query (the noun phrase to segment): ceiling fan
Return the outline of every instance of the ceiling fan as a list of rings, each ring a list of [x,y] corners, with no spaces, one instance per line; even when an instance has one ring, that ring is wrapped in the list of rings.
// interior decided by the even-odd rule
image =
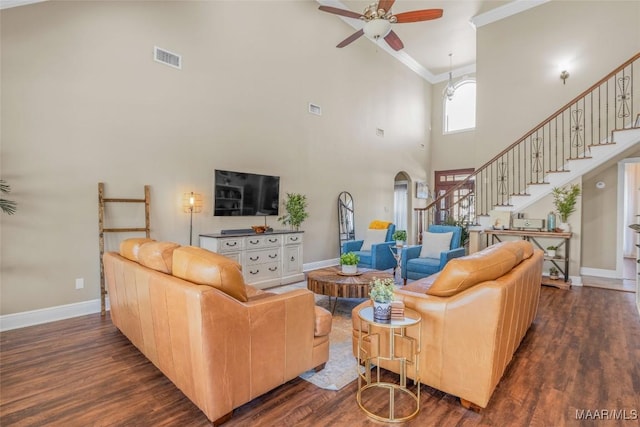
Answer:
[[[391,9],[396,0],[380,0],[376,3],[373,3],[366,7],[362,14],[351,11],[330,6],[320,6],[319,9],[326,12],[365,21],[364,27],[339,43],[336,47],[341,48],[348,45],[363,35],[367,35],[368,37],[377,41],[382,38],[388,43],[391,48],[397,51],[402,49],[404,46],[402,42],[395,32],[391,28],[391,24],[396,23],[404,23],[426,21],[440,18],[443,14],[443,9],[428,9],[403,12],[393,16]]]

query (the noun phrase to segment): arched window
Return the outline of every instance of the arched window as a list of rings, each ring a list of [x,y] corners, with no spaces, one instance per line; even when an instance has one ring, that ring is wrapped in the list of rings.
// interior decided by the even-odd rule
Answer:
[[[451,101],[444,95],[443,120],[443,133],[446,134],[475,129],[476,119],[476,80],[467,78],[459,82],[454,85],[455,91]]]

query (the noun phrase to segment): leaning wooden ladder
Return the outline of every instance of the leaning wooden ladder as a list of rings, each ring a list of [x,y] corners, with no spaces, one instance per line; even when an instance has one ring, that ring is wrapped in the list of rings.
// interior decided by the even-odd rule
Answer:
[[[99,213],[99,236],[100,258],[100,282],[101,304],[101,314],[106,315],[106,292],[103,258],[105,248],[104,233],[119,232],[145,232],[147,238],[150,238],[150,185],[144,185],[144,199],[120,198],[104,198],[104,183],[99,182],[98,187]],[[144,203],[145,207],[145,227],[104,228],[105,216],[105,203]]]

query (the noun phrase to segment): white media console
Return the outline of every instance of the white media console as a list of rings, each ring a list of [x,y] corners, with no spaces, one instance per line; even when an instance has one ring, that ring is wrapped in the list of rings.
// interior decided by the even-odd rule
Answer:
[[[230,234],[200,234],[200,247],[210,250],[235,260],[242,266],[243,275],[246,283],[259,288],[267,288],[304,280],[303,265],[303,231],[291,231],[277,230],[258,234],[254,232],[241,232]]]

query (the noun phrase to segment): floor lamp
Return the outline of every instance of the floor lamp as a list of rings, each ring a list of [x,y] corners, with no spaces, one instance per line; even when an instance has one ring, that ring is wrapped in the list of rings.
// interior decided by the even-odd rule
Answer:
[[[188,193],[184,193],[183,200],[183,206],[184,212],[190,214],[190,224],[189,241],[189,245],[192,245],[193,216],[193,213],[200,213],[202,210],[202,196],[197,193],[192,192]]]

